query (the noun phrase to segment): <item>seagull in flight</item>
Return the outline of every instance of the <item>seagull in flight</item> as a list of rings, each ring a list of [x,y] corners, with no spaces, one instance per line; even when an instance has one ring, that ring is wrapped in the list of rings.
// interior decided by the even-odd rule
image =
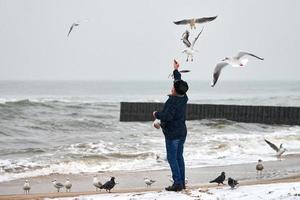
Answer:
[[[276,151],[276,156],[279,158],[281,158],[282,154],[288,150],[284,148],[283,149],[283,144],[280,144],[279,148],[274,144],[269,141],[265,139],[265,141],[270,147]]]
[[[185,31],[185,33],[183,33],[182,37],[181,41],[182,40],[186,47],[182,52],[182,53],[186,53],[187,54],[187,58],[186,60],[188,63],[189,57],[191,57],[191,61],[193,61],[193,55],[197,50],[194,49],[194,46],[199,37],[203,31],[204,27],[203,27],[199,34],[197,36],[192,43],[189,40],[189,35],[190,35],[188,30]]]
[[[209,22],[214,20],[218,17],[216,16],[212,16],[214,17],[206,17],[198,18],[186,19],[178,21],[174,21],[174,24],[179,25],[189,25],[191,29],[196,29],[196,25],[197,23],[199,24]]]
[[[75,26],[79,26],[79,23],[73,23],[70,28],[67,36],[69,37],[70,34]]]
[[[244,58],[244,56],[251,56],[256,58],[260,60],[264,60],[264,58],[259,57],[251,53],[246,52],[242,51],[240,51],[236,56],[231,58],[227,57],[226,57],[219,63],[215,66],[213,74],[213,80],[211,84],[211,87],[214,87],[217,82],[220,75],[221,71],[225,66],[230,65],[233,67],[245,67],[249,60],[247,59],[249,58]]]

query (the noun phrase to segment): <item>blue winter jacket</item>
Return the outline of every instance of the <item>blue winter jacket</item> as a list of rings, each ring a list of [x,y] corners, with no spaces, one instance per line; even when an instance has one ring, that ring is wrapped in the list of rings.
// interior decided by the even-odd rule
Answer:
[[[155,113],[155,117],[160,120],[161,120],[161,127],[166,138],[167,139],[178,139],[186,137],[187,133],[187,130],[185,122],[186,120],[186,110],[188,98],[186,94],[185,95],[179,96],[171,96],[170,94],[168,99],[165,103],[162,111],[158,112]],[[181,80],[181,75],[179,71],[177,70],[173,70],[174,81],[179,80]]]

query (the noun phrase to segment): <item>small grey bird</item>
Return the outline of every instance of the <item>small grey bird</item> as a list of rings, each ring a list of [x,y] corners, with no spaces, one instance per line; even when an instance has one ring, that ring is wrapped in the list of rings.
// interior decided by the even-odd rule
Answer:
[[[63,184],[58,182],[55,180],[52,181],[54,187],[58,190],[56,191],[59,192],[61,188],[65,187],[64,186]]]
[[[232,188],[230,189],[234,189],[237,184],[239,184],[238,181],[233,179],[234,178],[229,177],[228,180],[228,185]]]
[[[262,163],[262,161],[263,160],[259,159],[257,165],[256,166],[257,176],[259,172],[260,174],[261,176],[262,174],[262,170],[263,172],[264,167]]]
[[[287,151],[287,149],[283,148],[283,144],[280,144],[279,148],[274,144],[269,141],[265,139],[265,141],[270,147],[276,151],[276,154],[277,158],[281,158],[282,154]]]
[[[101,188],[102,184],[100,181],[99,182],[97,176],[95,175],[93,179],[93,184],[95,187],[97,192],[99,188],[101,191],[100,186]]]
[[[28,180],[25,180],[25,182],[23,188],[24,192],[26,195],[30,193],[29,192],[31,188],[31,187]]]
[[[218,16],[214,16],[212,17],[206,17],[198,18],[186,19],[178,21],[174,21],[174,24],[179,25],[189,25],[191,29],[196,29],[196,24],[200,24],[212,21],[216,19],[217,17]]]
[[[225,176],[225,172],[222,172],[220,176],[219,176],[215,179],[209,182],[211,183],[215,183],[213,182],[218,183],[219,186],[221,184],[224,185],[223,181],[224,182],[226,177]]]
[[[70,192],[71,190],[72,184],[69,179],[68,177],[67,179],[64,186],[65,186],[66,190],[66,192]]]
[[[111,177],[111,180],[106,182],[105,184],[100,187],[100,189],[104,189],[110,193],[111,189],[114,189],[112,188],[116,185],[115,178],[116,177]]]
[[[156,181],[148,178],[144,178],[144,182],[145,182],[147,189],[150,185],[150,188],[152,184],[156,182]]]

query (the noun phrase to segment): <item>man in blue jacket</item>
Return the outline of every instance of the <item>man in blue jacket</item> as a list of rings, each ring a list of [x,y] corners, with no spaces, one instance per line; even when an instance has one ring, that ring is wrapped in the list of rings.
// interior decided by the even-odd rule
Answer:
[[[188,90],[188,85],[185,81],[181,80],[181,75],[179,71],[178,72],[179,65],[174,59],[174,69],[173,73],[174,79],[173,87],[171,91],[171,94],[165,104],[162,111],[154,111],[153,116],[161,121],[160,125],[163,131],[165,138],[167,157],[168,162],[172,171],[173,185],[166,188],[167,191],[180,191],[185,188],[185,165],[183,155],[184,145],[186,138],[187,132],[186,123],[185,125],[186,117],[186,110],[188,98],[186,94]]]

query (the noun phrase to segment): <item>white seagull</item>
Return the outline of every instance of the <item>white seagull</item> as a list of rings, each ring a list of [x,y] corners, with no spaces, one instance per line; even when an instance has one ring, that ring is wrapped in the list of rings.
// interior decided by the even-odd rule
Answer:
[[[231,58],[227,57],[222,60],[223,61],[219,63],[215,66],[213,74],[213,80],[211,84],[211,87],[214,87],[217,82],[218,79],[220,75],[221,71],[226,65],[230,65],[233,67],[245,67],[249,60],[246,58],[242,58],[247,55],[250,56],[254,57],[261,60],[264,60],[264,58],[259,57],[251,53],[240,51],[236,56]]]
[[[70,192],[71,190],[72,184],[69,179],[68,177],[67,179],[64,186],[65,186],[66,190],[66,192]]]
[[[93,179],[93,184],[95,187],[97,192],[99,188],[101,191],[100,186],[101,188],[102,184],[100,181],[99,182],[97,176],[95,175]]]
[[[257,165],[256,166],[257,176],[260,171],[260,175],[262,175],[262,172],[264,168],[263,163],[262,165],[262,161],[263,160],[259,159]]]
[[[59,192],[61,187],[62,188],[65,186],[63,184],[58,182],[55,180],[51,182],[53,183],[53,185],[57,190],[57,192]]]
[[[284,148],[283,149],[283,144],[280,144],[279,148],[274,144],[269,141],[265,139],[265,141],[270,147],[276,151],[276,156],[279,158],[281,158],[282,154],[288,150]]]
[[[218,17],[216,16],[212,16],[214,17],[206,17],[198,18],[186,19],[178,21],[175,21],[174,24],[179,25],[189,25],[192,30],[193,28],[196,29],[196,23],[200,23],[198,24],[209,22],[214,20]]]
[[[191,57],[191,61],[193,61],[193,55],[197,50],[194,49],[194,46],[201,33],[203,32],[204,27],[203,27],[199,34],[197,36],[194,40],[192,44],[190,43],[189,38],[189,32],[187,29],[184,34],[183,32],[182,39],[183,42],[187,48],[182,51],[182,53],[186,53],[187,54],[187,58],[186,61],[190,60],[189,59],[189,57]]]
[[[79,26],[79,23],[73,23],[70,28],[67,36],[69,37],[70,34],[75,26]]]
[[[148,178],[144,178],[144,181],[148,189],[149,185],[151,187],[152,184],[156,182],[156,181]]]
[[[23,189],[25,193],[25,194],[29,194],[29,192],[31,188],[28,180],[25,180],[24,187],[23,185]]]

